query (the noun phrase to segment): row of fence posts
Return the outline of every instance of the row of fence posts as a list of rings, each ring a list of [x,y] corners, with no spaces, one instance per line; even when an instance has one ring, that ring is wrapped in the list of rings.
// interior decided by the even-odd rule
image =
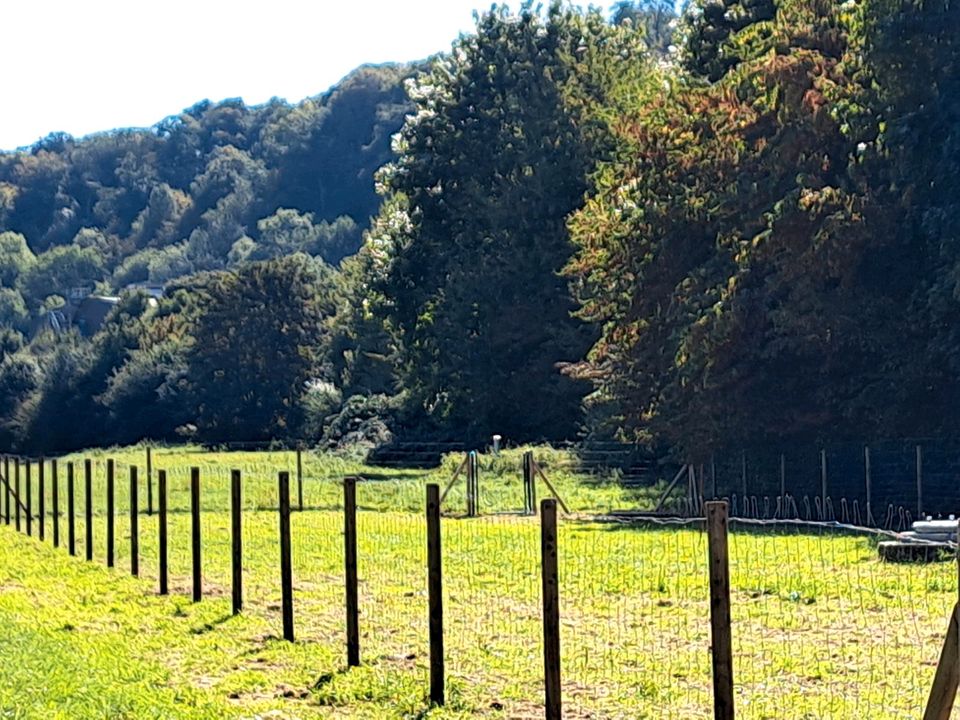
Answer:
[[[705,512],[708,546],[715,720],[730,720],[734,717],[729,566],[727,552],[728,504],[723,501],[705,503]],[[543,648],[544,668],[544,705],[546,720],[560,720],[562,707],[559,554],[557,515],[558,500],[550,498],[540,502]],[[431,702],[443,706],[445,697],[443,587],[440,497],[440,486],[431,483],[426,489],[428,614],[429,626],[429,694]],[[345,605],[346,651],[348,667],[360,666],[356,478],[350,477],[344,480]],[[282,624],[284,640],[295,641],[290,516],[291,512],[289,472],[278,474]],[[231,524],[232,612],[238,615],[243,609],[242,480],[239,470],[231,471]],[[196,603],[202,600],[201,484],[199,468],[190,470],[192,574],[192,597]],[[169,593],[167,477],[164,469],[157,472],[159,595]],[[31,532],[32,509],[20,501],[20,460],[14,460],[14,483],[9,483],[10,458],[4,458],[5,523],[10,524],[10,496],[16,499],[16,527],[19,532],[21,509],[25,511],[27,534]],[[131,575],[139,575],[138,475],[136,467],[130,467]],[[114,461],[107,460],[107,566],[114,567]],[[83,461],[86,508],[86,560],[92,560],[92,470],[90,460]],[[67,499],[68,543],[70,554],[75,556],[74,463],[67,463]],[[59,493],[54,490],[54,547],[59,546]],[[52,460],[52,481],[57,485],[57,464]],[[42,510],[39,525],[45,525]]]
[[[703,504],[706,488],[705,468],[703,464],[699,464],[699,479],[694,465],[690,464],[683,467],[662,497],[657,510],[662,508],[669,494],[686,471],[689,477],[687,485],[687,494],[695,506],[699,507]],[[870,446],[864,446],[864,465],[865,520],[868,524],[876,522],[873,515],[873,478],[872,455]],[[924,501],[923,483],[924,477],[924,454],[922,445],[915,445],[915,487],[917,515],[923,517]],[[828,497],[828,458],[826,449],[819,452],[819,500],[825,507]],[[744,450],[741,454],[740,488],[742,497],[749,497],[748,455]],[[781,499],[787,497],[787,465],[785,453],[779,455],[779,495]],[[710,482],[713,497],[719,497],[715,460],[710,462]],[[526,490],[528,458],[524,454],[524,477]]]

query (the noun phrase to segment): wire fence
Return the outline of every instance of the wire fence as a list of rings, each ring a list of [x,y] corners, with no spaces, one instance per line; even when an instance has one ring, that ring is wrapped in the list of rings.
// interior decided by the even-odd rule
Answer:
[[[31,535],[44,526],[44,541],[68,550],[68,472],[73,469],[74,553],[104,563],[111,556],[118,573],[136,568],[143,583],[160,586],[159,472],[166,476],[169,593],[190,597],[195,592],[192,476],[199,475],[201,601],[222,604],[224,621],[231,615],[236,539],[241,540],[243,613],[257,619],[262,632],[249,639],[251,652],[238,659],[235,673],[255,670],[258,649],[284,636],[279,473],[289,473],[293,621],[298,642],[326,648],[310,683],[289,691],[313,703],[336,703],[345,643],[345,477],[356,475],[358,590],[361,662],[391,678],[369,692],[396,695],[397,713],[424,711],[431,663],[425,487],[431,483],[450,486],[443,502],[441,533],[447,704],[467,713],[525,717],[545,715],[542,526],[526,504],[522,455],[479,456],[479,508],[468,518],[466,477],[456,475],[463,458],[451,453],[432,473],[356,465],[341,458],[286,450],[221,453],[157,449],[147,464],[143,449],[89,457],[90,494],[86,495],[86,457],[45,461],[41,492],[38,460],[4,458],[0,463],[0,525],[14,527],[18,508],[24,533],[29,466]],[[957,569],[952,562],[894,563],[879,560],[876,543],[889,535],[839,522],[794,521],[761,519],[774,513],[748,501],[750,518],[733,518],[728,539],[736,715],[745,718],[917,718],[926,702],[947,624],[958,596]],[[575,480],[564,456],[542,452],[537,465],[554,487],[535,474],[539,501],[556,491],[576,512],[561,518],[558,534],[563,716],[573,718],[714,718],[709,550],[702,517],[641,518],[607,512],[625,502],[650,503],[657,495],[617,486],[615,473],[603,481],[600,470]],[[240,536],[232,530],[231,471],[241,471]],[[201,634],[229,632],[213,623],[193,630]],[[201,672],[188,657],[180,671]],[[108,511],[110,466],[113,479],[112,513]]]

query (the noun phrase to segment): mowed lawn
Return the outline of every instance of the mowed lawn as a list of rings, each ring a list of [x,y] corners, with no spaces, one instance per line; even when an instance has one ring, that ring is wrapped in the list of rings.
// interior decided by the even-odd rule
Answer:
[[[534,717],[543,715],[538,520],[513,514],[522,503],[518,464],[514,456],[481,462],[484,518],[463,519],[463,485],[451,491],[443,532],[448,703],[442,710],[428,707],[426,559],[423,485],[451,477],[457,458],[432,473],[363,467],[342,459],[304,455],[304,511],[292,513],[296,643],[285,643],[281,636],[276,472],[289,470],[296,502],[295,462],[291,453],[205,453],[183,450],[154,451],[154,468],[169,471],[171,596],[157,596],[157,519],[140,512],[141,578],[130,578],[129,465],[140,465],[139,505],[147,505],[142,450],[116,452],[117,567],[105,568],[104,453],[94,457],[94,563],[85,562],[81,468],[76,466],[78,558],[52,547],[49,519],[44,543],[0,526],[0,716],[19,718],[115,718],[314,717],[372,718]],[[871,538],[799,529],[754,531],[736,526],[730,538],[738,718],[916,718],[921,714],[958,587],[953,562],[918,565],[880,563]],[[589,521],[584,516],[561,520],[561,616],[565,716],[575,718],[710,718],[711,712],[706,539],[696,526],[629,526]],[[367,476],[358,489],[362,667],[346,670],[344,640],[342,477],[348,473]],[[586,513],[631,506],[637,497],[602,478],[586,482],[544,449],[543,466],[573,509]],[[243,471],[245,609],[238,618],[230,615],[229,469]],[[201,467],[204,600],[190,602],[189,466]],[[59,462],[61,510],[65,508],[65,465]],[[61,544],[66,543],[66,520],[61,518]],[[47,471],[47,508],[52,501]]]

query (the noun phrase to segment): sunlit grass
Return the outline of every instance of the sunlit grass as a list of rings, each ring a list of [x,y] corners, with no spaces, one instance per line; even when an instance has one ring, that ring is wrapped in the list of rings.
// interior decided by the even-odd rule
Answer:
[[[293,453],[210,454],[188,449],[154,450],[154,468],[170,473],[171,597],[158,597],[156,517],[140,516],[141,578],[129,578],[128,465],[141,464],[140,506],[146,499],[142,449],[109,452],[117,461],[117,568],[104,569],[104,453],[94,457],[94,564],[51,548],[49,526],[45,545],[0,527],[0,666],[7,669],[0,687],[0,709],[17,718],[252,717],[271,712],[298,718],[532,717],[543,713],[538,519],[514,514],[523,506],[518,455],[482,460],[483,519],[462,519],[463,484],[450,492],[443,529],[448,706],[431,710],[428,706],[426,556],[423,498],[425,483],[449,480],[459,458],[451,457],[435,472],[364,467],[347,459],[304,454],[304,512],[292,514],[297,643],[284,643],[281,636],[276,472],[291,471],[296,499],[296,465]],[[869,538],[813,533],[734,531],[730,538],[738,718],[916,718],[922,710],[951,607],[957,597],[954,564],[904,565],[879,563]],[[643,527],[564,519],[560,529],[563,674],[566,717],[711,718],[706,540],[697,527]],[[362,668],[345,669],[341,477],[365,476],[358,489]],[[542,464],[569,505],[583,512],[629,506],[632,493],[602,479],[579,479],[561,454],[542,450]],[[229,469],[243,471],[245,610],[240,617],[230,617]],[[190,603],[189,467],[201,468],[204,601]],[[66,473],[61,460],[61,497]]]

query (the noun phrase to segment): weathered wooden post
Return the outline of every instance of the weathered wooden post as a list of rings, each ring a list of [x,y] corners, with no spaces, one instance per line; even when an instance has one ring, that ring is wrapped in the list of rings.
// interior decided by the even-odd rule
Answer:
[[[138,510],[138,470],[136,466],[131,466],[129,480],[129,516],[130,527],[131,575],[135,577],[139,577],[139,528],[138,523],[139,519]]]
[[[168,595],[168,537],[167,514],[167,479],[165,470],[159,470],[158,475],[158,499],[159,507],[158,518],[159,590],[159,595]]]
[[[302,450],[298,447],[296,451],[297,490],[298,494],[298,511],[302,512],[304,508],[303,487]]]
[[[283,638],[290,642],[294,642],[293,593],[291,546],[290,525],[290,485],[288,472],[280,472],[279,477],[279,521],[281,578]]]
[[[560,632],[557,526],[557,504],[555,499],[546,499],[541,502],[541,549],[542,571],[545,693],[545,720],[560,720],[562,716]]]
[[[153,512],[153,478],[152,455],[151,447],[146,447],[146,462],[147,484],[147,512],[148,516],[152,516]]]
[[[84,466],[85,498],[85,555],[87,561],[92,561],[93,557],[93,512],[92,489],[92,463],[90,459],[84,459]]]
[[[947,632],[922,720],[950,720],[960,684],[960,601],[952,610]],[[958,581],[958,592],[960,592],[960,547],[958,547],[957,563]],[[958,537],[960,537],[960,523],[958,523]]]
[[[426,489],[427,544],[428,556],[428,578],[430,669],[430,701],[441,707],[445,702],[444,676],[443,608],[442,585],[442,564],[439,485],[429,484]]]
[[[475,467],[473,461],[473,451],[469,451],[467,457],[466,498],[466,515],[471,518],[475,516],[474,478],[474,473]]]
[[[75,488],[74,465],[72,461],[67,463],[67,497],[68,551],[70,556],[76,556],[75,514]]]
[[[5,523],[8,527],[11,523],[11,513],[10,509],[11,497],[11,486],[10,463],[9,455],[4,457],[5,501]],[[19,498],[16,499],[19,503]]]
[[[50,461],[52,491],[53,517],[52,521],[53,525],[53,544],[55,548],[59,548],[60,540],[60,522],[59,489],[58,464],[56,459]]]
[[[731,606],[728,549],[728,504],[724,501],[715,501],[706,504],[706,521],[708,538],[711,627],[711,641],[714,691],[714,720],[734,720],[734,689],[732,653]]]
[[[15,528],[17,532],[21,532],[21,510],[22,504],[20,462],[19,458],[14,458],[14,485],[15,509]]]
[[[38,461],[38,536],[40,541],[45,540],[45,459],[41,456]]]
[[[536,489],[535,484],[536,480],[534,466],[534,458],[533,451],[525,451],[523,456],[524,500],[524,504],[525,513],[531,515],[535,515],[537,511],[536,498]]]
[[[115,566],[115,555],[114,551],[115,541],[115,465],[113,459],[107,459],[106,491],[107,495],[106,500],[106,565],[111,568]]]
[[[25,469],[26,499],[25,504],[26,526],[26,534],[32,537],[32,491],[31,468],[31,462],[28,458],[25,462]]]
[[[200,512],[200,471],[198,467],[191,467],[191,526],[192,548],[192,568],[193,590],[192,598],[194,602],[200,602],[202,598],[201,523]]]
[[[241,475],[240,470],[231,470],[231,528],[232,550],[231,556],[232,560],[232,611],[235,616],[241,612],[243,603],[242,598],[243,577],[242,556],[242,514]]]
[[[344,524],[346,627],[347,649],[347,659],[348,667],[360,666],[360,644],[359,621],[357,544],[356,477],[346,477],[344,484]]]

